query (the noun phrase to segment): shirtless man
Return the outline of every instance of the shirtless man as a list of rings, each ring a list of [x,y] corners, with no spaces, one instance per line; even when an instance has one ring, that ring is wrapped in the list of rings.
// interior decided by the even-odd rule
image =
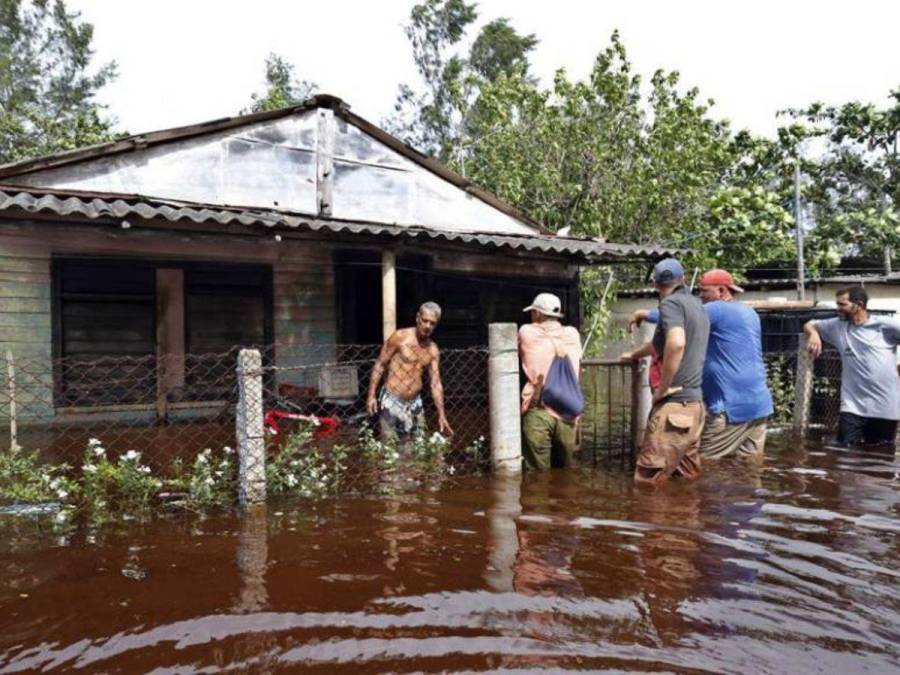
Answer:
[[[438,413],[439,432],[453,434],[445,415],[442,384],[439,367],[439,349],[431,337],[441,317],[441,308],[434,302],[423,303],[416,314],[416,327],[400,329],[394,332],[385,343],[374,366],[369,385],[367,400],[367,412],[372,416],[379,413],[382,438],[410,438],[425,431],[425,419],[423,402],[421,396],[423,371],[428,367],[432,398]],[[385,384],[376,400],[376,392],[386,367],[388,372]]]

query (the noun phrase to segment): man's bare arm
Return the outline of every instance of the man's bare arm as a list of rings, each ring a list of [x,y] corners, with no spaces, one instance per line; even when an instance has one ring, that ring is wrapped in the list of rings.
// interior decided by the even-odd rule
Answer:
[[[625,352],[619,357],[621,361],[637,361],[643,358],[653,356],[655,350],[652,341],[644,344],[636,350],[631,352]]]
[[[683,359],[686,342],[685,330],[681,327],[677,326],[666,331],[666,338],[662,364],[660,383],[654,397],[654,401],[659,401],[676,392],[679,388],[673,388],[672,383]]]
[[[815,325],[815,322],[811,320],[804,324],[803,330],[808,339],[807,346],[807,351],[813,359],[817,358],[821,353],[822,349],[822,342],[821,337]]]
[[[434,347],[432,351],[432,356],[429,368],[429,377],[432,397],[438,414],[438,419],[439,431],[451,434],[454,433],[446,418],[445,412],[442,381],[441,380],[439,362],[440,356],[438,348]]]
[[[400,338],[399,334],[396,330],[384,344],[376,361],[371,374],[367,398],[367,411],[370,415],[374,415],[377,411],[377,404],[376,395],[377,389],[385,370],[400,346]]]

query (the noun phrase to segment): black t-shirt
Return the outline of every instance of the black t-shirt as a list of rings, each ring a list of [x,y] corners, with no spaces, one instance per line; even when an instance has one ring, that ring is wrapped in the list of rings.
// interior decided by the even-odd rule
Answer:
[[[702,376],[710,329],[709,320],[700,300],[694,297],[685,286],[681,286],[660,302],[659,309],[660,317],[653,338],[653,345],[660,359],[664,359],[665,338],[667,330],[677,327],[683,328],[685,333],[685,348],[682,361],[673,379],[672,387],[682,387],[681,391],[669,397],[669,401],[702,401]]]

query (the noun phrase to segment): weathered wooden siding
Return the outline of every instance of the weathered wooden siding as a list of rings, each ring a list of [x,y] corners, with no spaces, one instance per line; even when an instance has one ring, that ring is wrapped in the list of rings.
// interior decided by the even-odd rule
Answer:
[[[43,408],[19,403],[39,417],[52,416],[52,380],[49,376],[52,350],[51,283],[50,265],[52,256],[89,256],[181,261],[208,261],[267,264],[273,268],[273,322],[276,360],[280,366],[320,360],[323,354],[333,354],[336,337],[336,319],[331,247],[324,243],[278,242],[271,239],[247,241],[195,234],[189,235],[140,231],[122,232],[87,226],[68,227],[37,223],[0,223],[0,351],[11,350],[23,368],[27,361],[45,376],[21,376],[17,398],[29,396],[48,405]],[[7,406],[0,406],[0,416],[8,415]],[[9,396],[0,395],[0,401],[5,402]]]

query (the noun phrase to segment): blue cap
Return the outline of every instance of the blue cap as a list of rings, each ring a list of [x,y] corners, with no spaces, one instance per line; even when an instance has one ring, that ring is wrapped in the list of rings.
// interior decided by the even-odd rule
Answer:
[[[684,277],[684,269],[678,260],[674,258],[666,258],[657,263],[654,269],[654,282],[660,284],[668,284],[679,278]]]

